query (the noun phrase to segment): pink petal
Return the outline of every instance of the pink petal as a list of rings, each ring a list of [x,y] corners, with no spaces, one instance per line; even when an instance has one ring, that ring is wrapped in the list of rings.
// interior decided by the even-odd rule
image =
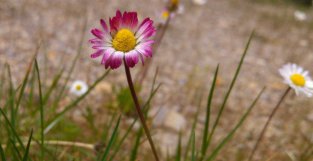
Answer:
[[[106,23],[102,18],[100,21],[100,22],[103,28],[106,33],[109,32],[108,27]]]
[[[134,64],[132,57],[132,52],[129,52],[125,54],[125,58],[126,64],[128,67],[134,67],[135,66],[135,62]]]
[[[120,11],[118,9],[116,12],[116,16],[109,20],[110,24],[110,30],[113,32],[115,32],[119,30],[120,26],[122,23],[122,15]]]
[[[138,21],[137,14],[136,12],[124,12],[123,15],[123,27],[129,28],[133,30],[134,30],[137,25],[138,25]]]
[[[91,32],[93,35],[100,39],[103,39],[104,35],[104,33],[100,30],[96,28],[94,29],[92,29]]]
[[[99,50],[95,52],[96,53],[91,54],[91,58],[96,58],[103,54],[103,51],[105,50]]]
[[[123,52],[117,51],[116,52],[112,54],[112,58],[110,64],[111,69],[117,69],[122,63],[123,58],[124,54]]]

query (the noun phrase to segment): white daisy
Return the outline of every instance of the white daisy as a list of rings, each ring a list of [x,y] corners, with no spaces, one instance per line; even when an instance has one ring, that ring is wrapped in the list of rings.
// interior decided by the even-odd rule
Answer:
[[[203,5],[208,1],[206,0],[192,0],[194,4],[199,5]]]
[[[291,63],[284,65],[283,67],[279,69],[279,73],[281,74],[284,79],[284,83],[288,84],[290,87],[294,89],[297,95],[298,95],[301,93],[309,97],[311,97],[313,94],[313,82],[309,76],[309,72],[305,70],[301,67],[295,64],[289,64]]]
[[[88,91],[88,86],[85,82],[80,80],[75,80],[77,81],[74,81],[70,88],[70,92],[75,95],[80,96],[84,94]]]
[[[295,11],[294,14],[295,19],[299,21],[305,21],[307,18],[307,16],[304,12],[300,11]]]

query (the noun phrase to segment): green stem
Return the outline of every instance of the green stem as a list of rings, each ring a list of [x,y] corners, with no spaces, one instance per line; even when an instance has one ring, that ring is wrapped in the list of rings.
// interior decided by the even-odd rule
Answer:
[[[125,57],[124,60],[124,65],[127,79],[129,87],[135,106],[137,113],[139,117],[144,130],[147,137],[153,153],[156,161],[159,161],[158,155],[157,154],[156,149],[153,142],[150,132],[145,121],[145,119],[140,107],[139,103],[134,87],[132,80],[131,74],[129,68],[126,64]]]
[[[268,118],[268,119],[264,127],[263,128],[259,137],[250,155],[248,161],[251,161],[252,160],[255,153],[258,148],[259,145],[262,140],[265,133],[270,123],[270,122],[278,110],[281,104],[291,89],[289,86],[285,91],[281,97],[279,101],[276,105]]]

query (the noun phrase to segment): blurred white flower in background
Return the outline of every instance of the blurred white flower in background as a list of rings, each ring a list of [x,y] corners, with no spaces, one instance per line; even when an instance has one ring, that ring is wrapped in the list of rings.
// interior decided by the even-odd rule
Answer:
[[[298,10],[294,12],[294,16],[296,20],[301,21],[305,21],[307,18],[307,16],[304,12],[300,11],[298,11]]]
[[[84,94],[88,91],[88,86],[85,82],[80,80],[75,80],[77,81],[74,81],[70,88],[70,93],[74,94],[75,95],[80,96]]]
[[[206,0],[192,0],[194,4],[199,5],[203,5],[208,1]]]

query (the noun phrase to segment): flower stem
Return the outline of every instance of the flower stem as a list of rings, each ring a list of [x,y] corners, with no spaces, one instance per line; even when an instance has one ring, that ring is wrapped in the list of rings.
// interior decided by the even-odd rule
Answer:
[[[255,153],[260,143],[261,142],[264,135],[270,123],[270,122],[274,116],[275,114],[278,110],[281,104],[291,89],[289,86],[285,91],[281,97],[279,101],[276,105],[268,118],[268,119],[264,127],[263,128],[259,137],[250,155],[248,161],[251,161],[252,160]]]
[[[140,107],[136,93],[134,87],[132,80],[131,74],[129,68],[126,64],[125,57],[124,59],[124,63],[126,75],[129,87],[135,106],[137,113],[139,117],[144,130],[147,137],[152,150],[156,161],[159,161],[158,155],[157,154],[156,149],[153,142],[150,132],[145,121],[145,119]]]

